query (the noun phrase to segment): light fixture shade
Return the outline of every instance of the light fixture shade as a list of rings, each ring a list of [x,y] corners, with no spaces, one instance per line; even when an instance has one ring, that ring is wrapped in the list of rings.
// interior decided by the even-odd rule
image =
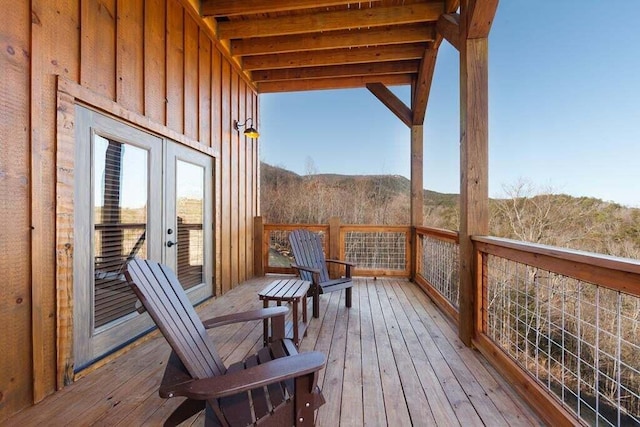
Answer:
[[[256,139],[258,138],[260,134],[259,133],[255,128],[251,127],[250,127],[243,131],[245,136],[250,137],[248,138]]]
[[[241,128],[246,127],[243,133],[245,136],[250,138],[255,139],[259,137],[259,132],[252,126],[253,122],[253,118],[247,118],[244,123],[240,123],[236,120],[234,120],[233,125],[234,129],[239,132]]]

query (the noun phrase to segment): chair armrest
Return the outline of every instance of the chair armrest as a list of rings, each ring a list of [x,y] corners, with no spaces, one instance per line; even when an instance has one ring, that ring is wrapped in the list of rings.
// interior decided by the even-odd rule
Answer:
[[[348,266],[355,267],[356,265],[356,263],[347,261],[331,259],[326,259],[325,261],[327,262],[339,264]]]
[[[255,320],[261,320],[279,316],[284,316],[288,313],[289,309],[286,307],[279,306],[281,307],[272,307],[226,315],[213,318],[203,321],[203,324],[206,329],[237,323]]]
[[[273,360],[244,370],[214,377],[195,380],[188,383],[177,385],[173,392],[168,393],[168,397],[181,396],[197,400],[205,400],[229,396],[281,381],[309,374],[320,370],[325,364],[325,354],[318,352],[306,352]]]
[[[295,269],[306,271],[317,274],[321,274],[321,270],[317,268],[308,267],[306,266],[302,266],[297,264],[291,263],[291,267]]]
[[[332,259],[327,259],[326,261],[327,263],[331,263],[343,265],[345,266],[345,277],[350,279],[351,277],[351,269],[356,266],[356,264],[352,262],[345,261]]]

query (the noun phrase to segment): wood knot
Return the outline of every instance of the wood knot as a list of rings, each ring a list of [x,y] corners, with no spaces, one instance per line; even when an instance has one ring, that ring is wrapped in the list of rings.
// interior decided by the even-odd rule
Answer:
[[[23,302],[23,298],[22,297],[18,297],[16,300],[17,305],[18,304],[21,304]]]

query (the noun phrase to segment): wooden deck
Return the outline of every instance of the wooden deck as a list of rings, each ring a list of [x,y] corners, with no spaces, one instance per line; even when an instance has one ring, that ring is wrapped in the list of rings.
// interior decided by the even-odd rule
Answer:
[[[353,289],[353,308],[344,307],[344,291],[321,296],[320,319],[312,319],[300,351],[316,349],[327,354],[327,367],[321,371],[320,384],[327,402],[317,413],[317,426],[399,426],[420,425],[463,426],[540,425],[540,421],[478,353],[461,345],[454,328],[414,284],[404,280],[386,279],[356,279]],[[156,331],[155,336],[38,404],[5,421],[6,426],[65,425],[127,426],[138,425],[159,426],[182,399],[163,400],[157,396],[157,389],[170,348]],[[262,322],[251,322],[240,326],[221,327],[213,337],[223,358],[237,360],[262,345]],[[202,318],[261,307],[257,292],[276,277],[268,277],[251,280],[199,308]],[[201,418],[195,417],[187,425],[202,425]]]

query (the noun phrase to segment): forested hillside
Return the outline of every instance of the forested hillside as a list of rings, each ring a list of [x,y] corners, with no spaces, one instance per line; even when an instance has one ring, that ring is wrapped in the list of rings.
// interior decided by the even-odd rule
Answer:
[[[518,182],[504,189],[504,198],[490,200],[491,217],[490,221],[491,235],[612,255],[640,259],[640,209],[631,208],[593,198],[578,198],[562,194],[553,194],[552,189],[539,189],[526,182]],[[343,223],[360,224],[409,224],[410,181],[402,176],[385,175],[354,176],[319,174],[301,176],[287,170],[262,163],[261,168],[261,198],[262,214],[269,223],[327,223],[331,216],[340,217]],[[445,194],[424,190],[424,224],[429,226],[457,230],[459,221],[458,194]]]

